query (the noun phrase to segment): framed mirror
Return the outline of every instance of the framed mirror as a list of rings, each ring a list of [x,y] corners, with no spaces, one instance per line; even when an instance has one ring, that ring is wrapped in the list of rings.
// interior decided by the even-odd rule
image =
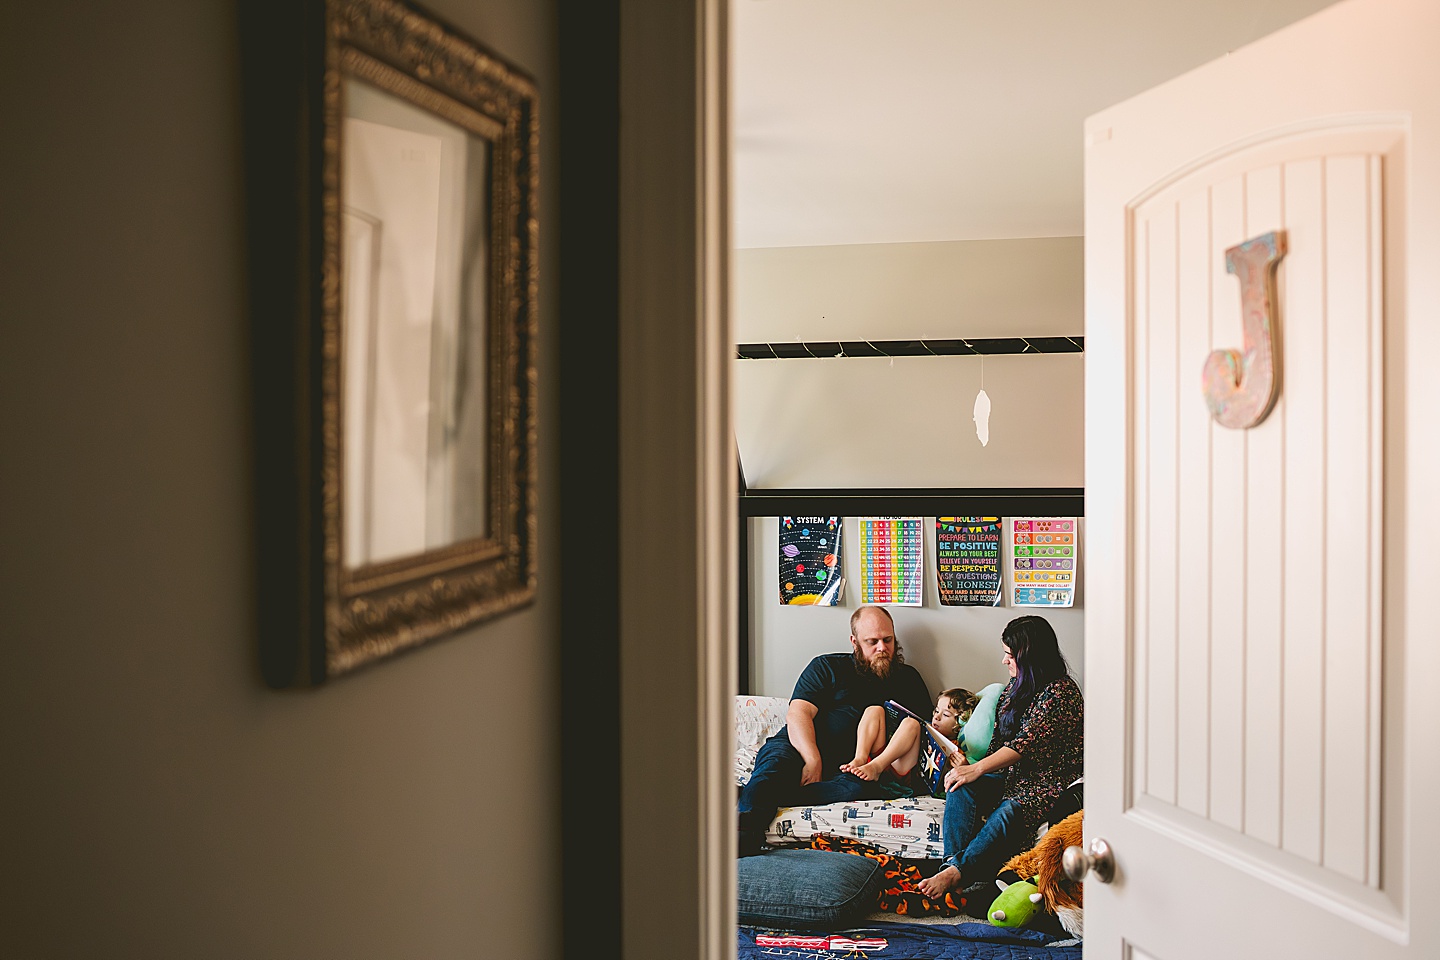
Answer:
[[[528,603],[535,591],[535,391],[537,124],[534,83],[474,41],[417,7],[388,0],[314,0],[296,13],[277,3],[249,15],[245,38],[253,329],[255,346],[262,670],[272,686],[315,683]],[[269,394],[287,367],[297,379],[284,404]],[[284,107],[285,76],[307,93],[298,106]],[[294,189],[283,187],[285,155],[302,174]],[[289,227],[277,194],[297,201]],[[287,289],[301,308],[278,317]],[[287,269],[278,250],[296,258]]]

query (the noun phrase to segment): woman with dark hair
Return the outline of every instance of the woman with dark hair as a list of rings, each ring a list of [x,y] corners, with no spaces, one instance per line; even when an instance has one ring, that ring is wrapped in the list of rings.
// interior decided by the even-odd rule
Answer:
[[[1003,661],[1011,678],[999,701],[995,730],[989,753],[978,762],[955,765],[945,773],[946,803],[942,833],[945,857],[941,871],[919,885],[923,893],[934,899],[958,887],[991,882],[1007,859],[1029,847],[1037,829],[1065,790],[1083,774],[1083,698],[1060,651],[1053,627],[1041,616],[1022,616],[1011,621],[1002,633]]]

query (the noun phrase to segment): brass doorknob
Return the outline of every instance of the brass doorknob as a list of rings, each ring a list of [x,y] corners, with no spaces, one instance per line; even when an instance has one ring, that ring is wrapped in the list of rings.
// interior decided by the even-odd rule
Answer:
[[[1100,883],[1109,883],[1114,879],[1115,865],[1110,845],[1103,838],[1096,838],[1090,842],[1088,851],[1078,846],[1072,846],[1065,849],[1062,858],[1062,866],[1065,874],[1072,880],[1081,881],[1091,872]]]

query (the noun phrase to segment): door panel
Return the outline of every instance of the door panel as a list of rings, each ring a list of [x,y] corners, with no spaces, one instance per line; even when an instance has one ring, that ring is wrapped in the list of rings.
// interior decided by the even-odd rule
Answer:
[[[1281,765],[1280,691],[1283,686],[1283,572],[1286,561],[1304,562],[1302,558],[1287,558],[1283,551],[1284,456],[1285,440],[1283,415],[1275,412],[1257,428],[1243,432],[1246,445],[1246,488],[1244,497],[1246,594],[1244,640],[1245,655],[1242,820],[1244,833],[1279,848],[1281,832]],[[1244,175],[1244,233],[1248,238],[1286,227],[1281,206],[1283,163],[1257,165]],[[1238,303],[1238,281],[1228,276],[1229,288],[1216,293]]]
[[[1312,599],[1316,581],[1312,565],[1293,562],[1284,568],[1282,708],[1282,821],[1283,849],[1318,865],[1321,855],[1324,741],[1313,734],[1325,726],[1324,660],[1314,655],[1315,639],[1325,636],[1325,607]],[[1322,408],[1325,396],[1326,342],[1317,336],[1286,339],[1284,346],[1286,406],[1275,414],[1285,418],[1285,499],[1283,525],[1287,557],[1319,557],[1325,548],[1324,526],[1314,521],[1325,514],[1325,437],[1322,420],[1305,412]],[[1287,315],[1322,316],[1324,307],[1324,262],[1320,229],[1324,214],[1322,159],[1288,162],[1284,182],[1284,209],[1296,229],[1289,231],[1283,307]]]
[[[1145,345],[1135,389],[1144,411],[1144,455],[1134,461],[1135,513],[1147,516],[1143,579],[1132,592],[1137,642],[1147,646],[1147,667],[1135,700],[1145,703],[1143,792],[1155,800],[1200,818],[1255,839],[1281,855],[1263,857],[1266,870],[1284,870],[1291,856],[1282,839],[1293,828],[1312,861],[1349,879],[1378,886],[1379,782],[1367,774],[1378,754],[1379,678],[1381,551],[1381,270],[1384,155],[1403,141],[1403,131],[1382,125],[1361,132],[1348,124],[1256,145],[1204,164],[1135,206],[1132,212],[1135,343]],[[1298,371],[1306,403],[1287,403],[1284,392],[1269,418],[1249,430],[1228,430],[1209,417],[1198,374],[1210,350],[1243,345],[1238,281],[1225,271],[1225,250],[1249,237],[1280,229],[1300,241],[1278,268],[1283,382],[1296,355],[1318,365]],[[1284,206],[1285,184],[1293,166],[1302,185],[1324,184],[1321,204],[1299,204],[1291,217]],[[1283,721],[1286,690],[1298,700],[1297,719],[1314,715],[1315,722],[1286,754]],[[1292,477],[1286,471],[1290,430],[1317,443]],[[1294,824],[1285,817],[1286,774],[1299,797]],[[1287,514],[1291,484],[1309,512]],[[1292,269],[1310,287],[1291,303]],[[1298,534],[1298,551],[1287,550],[1287,518]],[[1284,619],[1286,607],[1301,612],[1294,625]],[[1287,639],[1297,675],[1287,674]]]
[[[1243,786],[1235,768],[1244,755],[1245,656],[1244,633],[1246,583],[1243,550],[1245,539],[1244,501],[1247,483],[1246,439],[1244,433],[1210,428],[1213,421],[1205,411],[1206,429],[1211,431],[1211,477],[1210,534],[1214,541],[1208,590],[1212,613],[1210,637],[1212,676],[1209,718],[1212,757],[1208,778],[1212,820],[1238,830],[1243,829]],[[1243,337],[1239,298],[1233,289],[1236,280],[1226,273],[1223,254],[1215,257],[1210,250],[1217,246],[1222,250],[1246,239],[1243,217],[1244,183],[1240,176],[1219,177],[1207,190],[1208,202],[1202,213],[1210,240],[1204,255],[1210,271],[1207,287],[1186,292],[1198,311],[1201,295],[1209,312],[1210,349],[1241,344]],[[1186,396],[1193,403],[1193,389]]]
[[[1411,909],[1411,869],[1440,859],[1440,830],[1425,814],[1440,802],[1440,700],[1429,691],[1440,668],[1425,562],[1440,531],[1430,500],[1440,488],[1440,385],[1426,367],[1440,348],[1440,169],[1440,5],[1412,0],[1350,0],[1093,118],[1087,125],[1086,203],[1088,608],[1087,613],[1087,836],[1110,840],[1118,866],[1114,884],[1086,883],[1087,955],[1099,957],[1440,956],[1438,912]],[[1200,372],[1212,349],[1243,349],[1239,281],[1225,270],[1225,249],[1272,230],[1285,230],[1289,249],[1278,269],[1280,398],[1266,420],[1243,431],[1218,426],[1205,405]]]
[[[1178,502],[1197,507],[1180,511],[1177,517],[1177,544],[1188,545],[1180,555],[1178,586],[1178,674],[1183,680],[1176,688],[1177,736],[1174,753],[1186,761],[1178,764],[1177,805],[1204,818],[1210,814],[1211,701],[1211,562],[1211,421],[1204,404],[1180,403],[1177,416]],[[1209,202],[1209,191],[1200,191],[1183,198],[1176,204],[1178,223],[1177,280],[1180,291],[1207,290],[1211,282]],[[1178,346],[1181,358],[1209,353],[1211,342],[1208,297],[1180,296]],[[1180,379],[1189,379],[1182,369]]]
[[[1148,538],[1148,595],[1142,608],[1146,613],[1146,636],[1149,648],[1147,744],[1149,752],[1145,792],[1167,803],[1174,801],[1177,767],[1174,745],[1177,719],[1173,694],[1177,686],[1176,610],[1177,560],[1174,525],[1177,509],[1177,477],[1172,428],[1177,414],[1175,390],[1169,388],[1175,381],[1178,366],[1175,323],[1175,219],[1173,207],[1161,209],[1143,223],[1146,259],[1136,272],[1146,274],[1144,310],[1151,322],[1146,324],[1147,353],[1144,362],[1148,370],[1147,420],[1143,427],[1149,447],[1149,471],[1144,483],[1148,490],[1150,527]]]

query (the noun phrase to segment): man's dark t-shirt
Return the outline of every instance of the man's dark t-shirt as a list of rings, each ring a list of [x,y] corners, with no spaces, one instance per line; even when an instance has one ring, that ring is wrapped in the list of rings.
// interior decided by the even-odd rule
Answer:
[[[907,664],[893,664],[888,677],[883,680],[873,675],[860,673],[856,668],[851,653],[836,653],[815,657],[798,679],[791,698],[807,701],[819,709],[814,721],[817,745],[820,749],[824,769],[827,773],[853,757],[858,722],[865,708],[893,699],[921,716],[927,715],[932,706],[926,685],[918,671]]]

